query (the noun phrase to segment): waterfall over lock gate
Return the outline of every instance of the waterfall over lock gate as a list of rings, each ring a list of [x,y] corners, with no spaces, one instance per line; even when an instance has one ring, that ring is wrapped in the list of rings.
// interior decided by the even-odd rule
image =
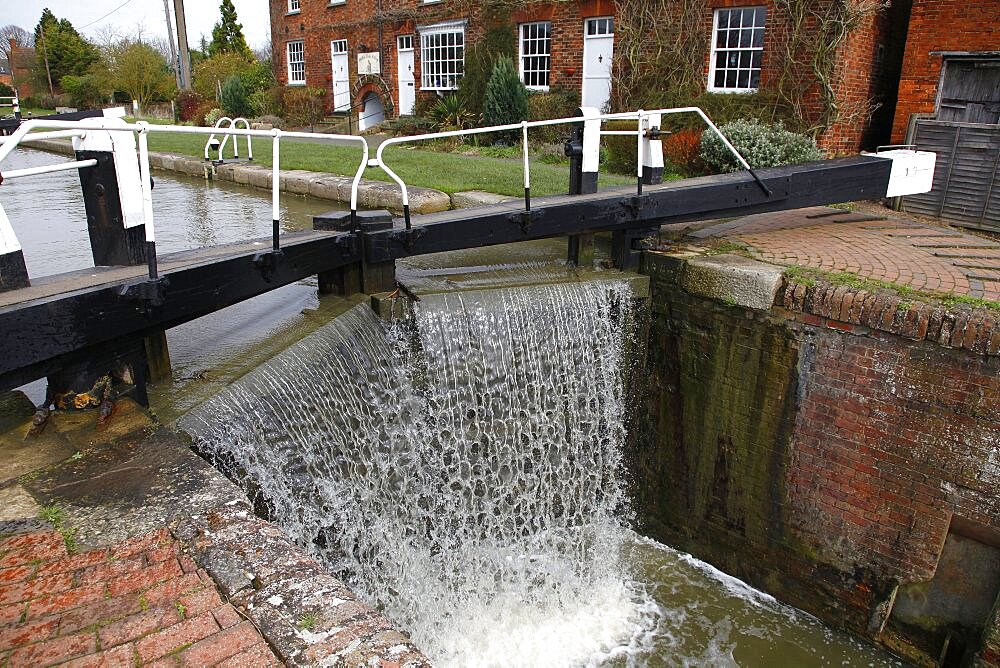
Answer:
[[[431,295],[414,304],[412,317],[387,325],[365,305],[358,306],[251,373],[184,418],[181,425],[195,437],[200,449],[262,503],[273,518],[360,593],[411,632],[415,641],[440,665],[571,665],[602,662],[642,643],[660,612],[620,562],[627,514],[621,457],[625,434],[624,372],[631,320],[629,284],[623,280]]]

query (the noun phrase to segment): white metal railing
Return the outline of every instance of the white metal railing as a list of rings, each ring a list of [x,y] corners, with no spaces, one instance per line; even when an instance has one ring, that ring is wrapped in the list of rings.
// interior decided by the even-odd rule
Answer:
[[[221,163],[224,159],[224,151],[231,135],[226,134],[220,144],[214,133],[209,138],[206,143],[204,151],[204,160],[210,161],[210,151],[217,149],[218,153],[218,159]],[[215,128],[238,128],[238,124],[242,122],[246,130],[250,130],[251,126],[248,120],[242,117],[232,118],[224,116],[216,122]],[[246,140],[247,152],[249,161],[253,161],[253,153],[252,149],[251,136],[247,135]],[[233,140],[234,158],[239,160],[239,145],[238,138]]]
[[[697,114],[711,130],[715,133],[744,169],[748,171],[764,192],[770,197],[771,191],[757,175],[749,164],[706,114],[699,107],[686,107],[653,110],[640,110],[632,112],[602,114],[598,113],[575,117],[536,121],[527,121],[515,124],[425,134],[391,138],[380,143],[371,166],[378,166],[400,186],[406,227],[410,229],[408,189],[405,183],[386,163],[383,155],[386,148],[408,143],[509,131],[520,131],[522,135],[521,147],[522,153],[526,211],[530,212],[530,166],[528,154],[528,132],[530,128],[572,124],[582,124],[588,121],[637,120],[637,130],[600,130],[600,136],[635,136],[637,141],[637,161],[638,193],[642,195],[644,142],[655,136],[659,137],[659,127],[650,127],[647,120],[666,115]]]
[[[252,130],[243,118],[229,121],[229,127],[210,128],[166,125],[151,125],[143,121],[108,125],[92,121],[29,120],[25,122],[0,145],[0,163],[24,140],[76,137],[85,139],[87,132],[131,132],[137,136],[142,200],[142,216],[148,249],[150,279],[157,279],[148,140],[149,133],[209,135],[209,141],[218,134],[237,142],[239,137],[246,137],[249,146],[251,137],[270,137],[272,141],[272,201],[273,251],[279,251],[280,185],[280,146],[283,139],[359,144],[363,154],[353,179],[350,199],[352,230],[357,230],[358,189],[366,167],[379,167],[400,186],[406,228],[411,229],[408,188],[405,183],[384,160],[385,149],[391,146],[436,139],[520,130],[526,211],[530,213],[530,163],[528,157],[528,133],[531,128],[560,125],[585,125],[585,145],[588,141],[587,126],[596,123],[599,135],[636,136],[638,195],[642,194],[643,168],[652,151],[650,144],[660,137],[658,124],[663,115],[691,113],[698,115],[756,181],[768,196],[771,192],[736,149],[699,107],[686,107],[599,115],[594,109],[584,110],[584,116],[426,134],[388,139],[379,146],[375,158],[370,160],[368,145],[364,138],[351,135],[334,135],[274,130]],[[82,160],[12,171],[3,174],[3,178],[15,178],[93,166],[96,160]],[[637,122],[637,130],[600,130],[600,124],[610,120],[633,120]],[[241,120],[247,125],[241,129],[235,126]],[[592,145],[596,145],[592,130],[589,136]]]
[[[143,121],[108,126],[87,119],[79,121],[33,120],[23,122],[17,130],[0,144],[0,165],[22,141],[64,138],[85,138],[88,132],[131,132],[137,136],[142,205],[150,280],[157,280],[154,219],[153,215],[148,140],[149,133],[210,135],[217,134],[234,137],[234,142],[239,137],[268,137],[272,139],[272,225],[273,251],[279,251],[280,191],[280,144],[283,139],[319,141],[359,145],[362,155],[353,178],[350,203],[352,228],[356,227],[359,187],[365,168],[370,165],[368,143],[361,137],[349,135],[333,135],[298,132],[287,132],[276,128],[271,130],[254,130],[247,128],[211,128],[165,125],[151,125]],[[83,160],[2,172],[2,179],[13,178],[78,169],[97,165],[97,160]]]

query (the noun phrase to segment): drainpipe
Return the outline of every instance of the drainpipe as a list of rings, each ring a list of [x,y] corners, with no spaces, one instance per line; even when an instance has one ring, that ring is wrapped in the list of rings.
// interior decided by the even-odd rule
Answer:
[[[384,25],[382,11],[382,0],[377,0],[377,19],[378,41],[378,48],[380,56],[380,70],[384,70],[385,55],[383,47],[383,41]]]

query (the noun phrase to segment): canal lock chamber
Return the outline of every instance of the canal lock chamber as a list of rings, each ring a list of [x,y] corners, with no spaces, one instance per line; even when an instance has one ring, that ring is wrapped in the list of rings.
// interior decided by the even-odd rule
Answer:
[[[779,661],[831,666],[848,660],[891,665],[891,659],[697,560],[635,533],[649,521],[635,514],[636,485],[645,485],[645,475],[636,469],[650,425],[646,410],[650,304],[647,277],[603,272],[584,280],[422,294],[416,303],[403,298],[356,305],[182,417],[179,425],[194,438],[198,451],[247,492],[259,514],[277,523],[363,598],[408,632],[437,665],[677,665],[697,663],[757,665]]]

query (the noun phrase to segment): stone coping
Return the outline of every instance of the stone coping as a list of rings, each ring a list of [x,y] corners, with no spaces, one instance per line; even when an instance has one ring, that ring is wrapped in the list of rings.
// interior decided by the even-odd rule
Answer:
[[[962,349],[985,356],[1000,356],[1000,312],[989,308],[924,301],[918,296],[903,296],[888,288],[867,289],[838,284],[821,278],[804,279],[783,274],[783,267],[735,255],[723,254],[709,256],[688,250],[672,253],[648,252],[645,271],[655,280],[664,280],[678,285],[691,294],[708,298],[731,306],[790,315],[807,324],[862,334],[882,332],[917,341],[927,341],[947,348]]]

